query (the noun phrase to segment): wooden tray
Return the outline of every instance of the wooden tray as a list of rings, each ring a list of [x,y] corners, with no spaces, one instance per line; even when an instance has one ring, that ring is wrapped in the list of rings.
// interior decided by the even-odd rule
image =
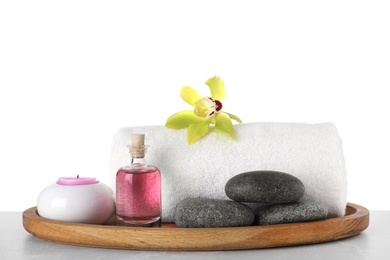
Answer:
[[[23,211],[23,226],[30,233],[40,238],[55,242],[73,245],[104,248],[132,249],[141,250],[169,250],[173,251],[188,250],[222,250],[255,249],[319,243],[337,240],[357,235],[369,226],[369,211],[365,208],[356,204],[348,203],[344,217],[327,219],[319,221],[263,226],[234,227],[222,228],[177,228],[174,224],[164,223],[161,228],[149,228],[116,226],[111,223],[104,225],[97,225],[63,222],[46,219],[39,216],[35,207]]]

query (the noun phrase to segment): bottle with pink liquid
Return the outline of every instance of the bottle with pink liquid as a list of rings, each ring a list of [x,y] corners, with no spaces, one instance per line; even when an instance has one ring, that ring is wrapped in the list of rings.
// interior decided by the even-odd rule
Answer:
[[[145,134],[131,134],[132,143],[130,150],[132,159],[130,165],[119,169],[116,176],[116,207],[117,225],[151,227],[159,227],[161,223],[161,175],[159,169],[153,166],[147,165],[145,159],[146,146],[144,144]]]

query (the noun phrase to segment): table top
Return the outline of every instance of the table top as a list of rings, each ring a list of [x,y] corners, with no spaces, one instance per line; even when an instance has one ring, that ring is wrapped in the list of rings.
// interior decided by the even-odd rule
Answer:
[[[272,260],[285,259],[292,260],[297,259],[301,260],[310,259],[352,259],[356,260],[363,259],[390,260],[390,211],[370,211],[370,224],[368,228],[356,236],[341,240],[318,244],[266,249],[225,251],[189,252],[147,251],[93,248],[60,244],[43,240],[32,235],[23,228],[22,219],[22,212],[0,212],[0,259],[4,260],[35,259],[45,260],[46,259],[70,259],[74,260],[79,259],[111,259],[130,259],[134,258],[141,259],[211,259],[215,260],[220,259],[274,259]]]

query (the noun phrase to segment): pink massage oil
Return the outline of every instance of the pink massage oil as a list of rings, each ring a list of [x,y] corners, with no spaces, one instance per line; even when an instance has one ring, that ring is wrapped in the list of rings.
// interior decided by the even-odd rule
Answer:
[[[116,176],[116,207],[117,225],[132,226],[155,227],[159,227],[161,223],[161,214],[162,210],[161,203],[161,174],[158,168],[154,166],[147,165],[145,159],[146,148],[144,144],[145,134],[134,134],[131,136],[132,144],[130,148],[131,158],[131,164],[119,169]]]

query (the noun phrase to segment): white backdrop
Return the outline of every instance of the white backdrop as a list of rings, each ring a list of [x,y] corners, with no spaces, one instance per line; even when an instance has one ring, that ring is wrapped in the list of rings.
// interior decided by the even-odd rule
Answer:
[[[36,200],[40,191],[61,176],[94,176],[104,183],[110,184],[109,159],[112,137],[116,130],[125,126],[164,124],[167,117],[180,110],[188,108],[178,95],[182,85],[191,85],[204,95],[209,93],[204,81],[217,74],[224,80],[227,92],[224,109],[241,117],[244,122],[264,121],[317,123],[332,122],[336,125],[343,141],[349,183],[347,200],[373,209],[390,209],[390,188],[388,190],[390,133],[389,115],[390,59],[390,3],[386,1],[205,1],[142,0],[138,1],[0,1],[0,174],[0,211],[20,211],[36,205]]]

